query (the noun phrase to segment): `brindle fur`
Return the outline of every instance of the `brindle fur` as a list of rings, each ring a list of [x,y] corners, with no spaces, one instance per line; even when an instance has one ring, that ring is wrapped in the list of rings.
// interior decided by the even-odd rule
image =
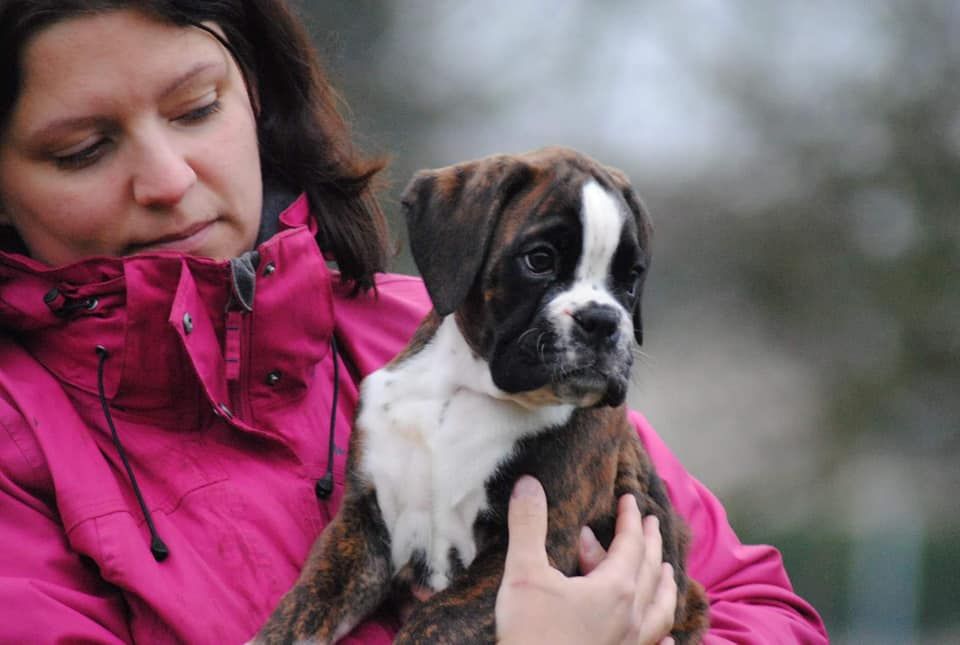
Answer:
[[[567,424],[521,440],[514,454],[485,482],[488,505],[473,525],[478,554],[467,568],[460,567],[449,587],[416,606],[394,642],[408,644],[478,644],[495,642],[495,599],[502,575],[507,543],[507,508],[513,484],[521,474],[531,474],[542,482],[549,502],[547,552],[552,565],[569,576],[578,574],[577,546],[581,527],[588,524],[606,547],[613,538],[618,497],[629,492],[635,496],[642,513],[658,516],[663,538],[663,560],[673,565],[679,594],[672,635],[678,643],[698,643],[707,626],[708,603],[702,587],[686,575],[685,556],[688,536],[685,524],[672,510],[664,487],[626,415],[625,406],[578,408]],[[364,430],[358,426],[351,437],[345,497],[340,511],[315,544],[296,585],[285,595],[256,642],[289,643],[307,640],[330,642],[344,624],[355,625],[390,597],[392,589],[418,582],[418,563],[393,571],[388,531],[384,525],[372,486],[357,474],[364,450]],[[491,158],[485,167],[460,166],[435,172],[428,182],[414,182],[408,192],[430,190],[452,203],[467,191],[498,206],[506,200],[499,183],[532,177],[554,158],[563,157],[599,176],[611,177],[634,213],[641,212],[635,196],[618,170],[597,168],[568,151],[548,150],[529,155],[519,171],[506,156]],[[464,318],[476,320],[490,294],[464,299],[465,286],[461,275],[459,285],[441,284],[424,275],[437,307],[437,300],[455,304],[462,331]],[[434,334],[442,319],[435,311],[425,318],[407,348],[392,361],[398,365],[418,353]],[[525,193],[523,200],[545,199],[540,188]],[[484,340],[466,336],[474,350],[481,353]],[[640,341],[639,303],[635,330]],[[458,263],[464,251],[454,254]],[[453,229],[466,224],[453,222]]]
[[[486,483],[490,509],[479,517],[474,530],[479,550],[473,563],[447,588],[417,606],[397,637],[395,643],[439,644],[495,643],[494,604],[500,583],[507,543],[506,516],[512,483],[522,474],[531,474],[544,483],[549,509],[547,549],[551,564],[569,576],[578,574],[577,545],[581,526],[589,525],[604,545],[609,547],[615,524],[617,500],[622,494],[633,493],[643,514],[657,515],[663,537],[664,561],[673,564],[679,596],[672,635],[678,643],[697,643],[707,624],[707,603],[702,587],[685,575],[685,555],[688,537],[684,522],[673,513],[664,488],[626,416],[625,407],[577,409],[568,425],[522,440],[515,455]],[[373,489],[354,474],[362,452],[362,432],[353,432],[348,463],[347,493],[340,511],[313,548],[297,585],[286,595],[258,639],[266,643],[292,643],[307,639],[328,642],[339,624],[353,616],[368,616],[388,597],[393,575],[388,537],[380,517]],[[427,318],[422,327],[434,327],[436,320]]]

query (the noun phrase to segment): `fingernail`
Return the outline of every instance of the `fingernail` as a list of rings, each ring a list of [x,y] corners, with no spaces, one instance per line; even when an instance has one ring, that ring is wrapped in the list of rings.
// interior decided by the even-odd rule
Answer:
[[[540,486],[536,479],[527,475],[523,475],[517,481],[513,489],[512,496],[518,498],[526,498],[538,496]]]

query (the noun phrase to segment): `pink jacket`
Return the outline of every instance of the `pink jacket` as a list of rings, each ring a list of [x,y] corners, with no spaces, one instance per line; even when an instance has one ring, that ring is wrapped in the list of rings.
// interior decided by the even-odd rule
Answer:
[[[0,642],[240,643],[254,634],[295,578],[311,544],[334,513],[342,496],[344,458],[359,380],[398,352],[429,305],[420,281],[410,277],[382,276],[376,294],[353,298],[338,285],[317,246],[303,196],[281,215],[280,232],[261,245],[252,309],[248,312],[232,297],[234,278],[230,263],[167,254],[93,260],[53,269],[14,253],[0,253],[0,465]],[[694,537],[688,570],[708,589],[712,605],[711,642],[825,643],[824,627],[813,609],[793,593],[778,552],[771,547],[740,545],[716,499],[686,472],[639,414],[633,419],[678,508],[691,524]],[[335,490],[329,501],[318,501],[313,486],[326,470],[333,370],[329,339],[333,332],[347,361],[341,364],[334,465]],[[101,384],[117,432],[158,532],[170,551],[161,563],[151,555],[149,529],[113,440],[98,393]],[[356,629],[349,643],[388,643],[397,622],[386,613]],[[107,350],[100,382],[98,344]]]

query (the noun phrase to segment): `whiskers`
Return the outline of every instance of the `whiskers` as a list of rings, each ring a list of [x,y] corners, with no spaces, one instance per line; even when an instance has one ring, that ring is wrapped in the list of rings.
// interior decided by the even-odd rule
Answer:
[[[631,352],[633,356],[635,365],[642,362],[651,364],[656,362],[655,360],[651,355],[646,352],[637,344],[633,344],[631,347]]]
[[[560,353],[558,362],[556,364],[556,370],[554,374],[554,382],[563,382],[567,377],[575,372],[596,369],[598,366],[596,359],[594,359],[589,362],[580,362],[574,363],[569,361],[567,353]]]
[[[530,328],[526,330],[518,337],[517,342],[518,344],[522,345],[524,341],[527,336],[540,331],[539,329],[534,327],[535,328]]]
[[[656,367],[656,360],[653,356],[642,350],[640,346],[635,343],[631,347],[631,352],[633,356],[633,364],[630,375],[630,383],[632,392],[636,392],[642,387],[644,377]]]
[[[517,343],[521,349],[526,349],[525,339],[529,336],[535,334],[539,334],[533,344],[531,353],[535,355],[541,364],[546,364],[546,349],[547,331],[537,327],[533,327],[523,332],[518,338]]]

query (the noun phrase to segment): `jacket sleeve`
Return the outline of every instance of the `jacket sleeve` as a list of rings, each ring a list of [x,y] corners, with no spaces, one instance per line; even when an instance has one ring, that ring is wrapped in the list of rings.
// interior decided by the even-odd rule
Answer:
[[[706,588],[710,603],[710,631],[704,642],[709,644],[732,643],[744,644],[791,643],[816,644],[829,642],[821,619],[813,607],[794,593],[779,552],[771,546],[742,544],[729,524],[723,507],[714,495],[686,471],[644,418],[639,413],[631,413],[631,417],[678,513],[686,519],[691,531],[691,543],[688,552],[688,574]]]
[[[127,627],[126,608],[120,594],[101,579],[96,569],[71,549],[55,508],[48,471],[25,421],[0,399],[0,626],[0,643],[40,642],[38,635],[46,642],[127,643],[131,640]]]

